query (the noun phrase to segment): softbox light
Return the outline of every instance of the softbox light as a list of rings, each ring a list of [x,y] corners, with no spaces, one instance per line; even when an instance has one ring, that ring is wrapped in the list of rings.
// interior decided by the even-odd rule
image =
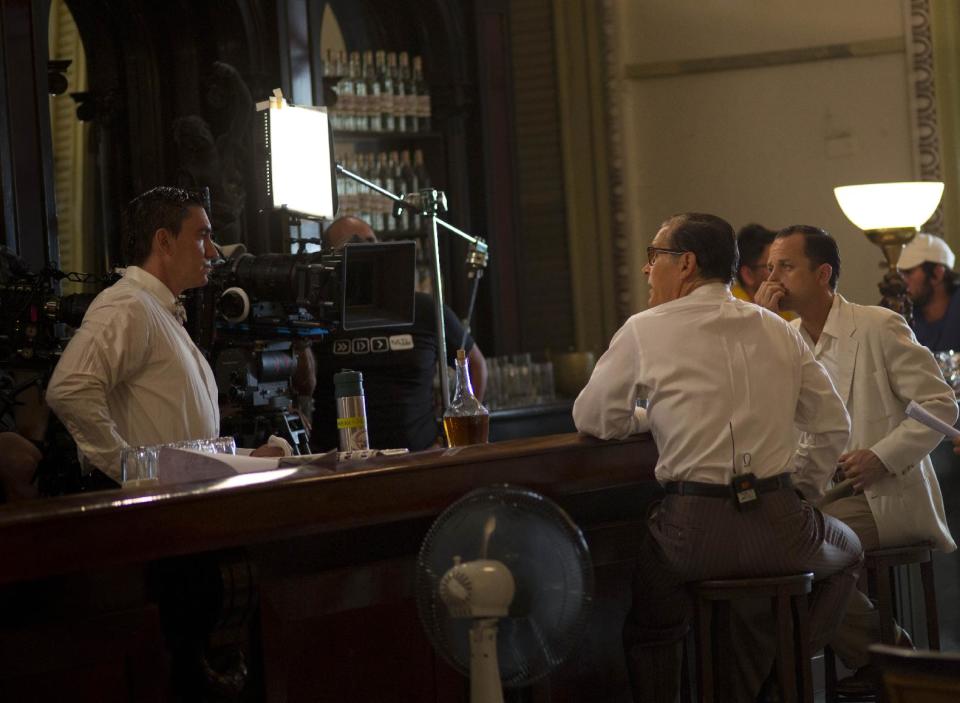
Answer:
[[[337,208],[335,165],[330,127],[326,108],[293,106],[277,94],[256,106],[263,116],[263,132],[266,148],[265,168],[268,197],[274,209],[284,209],[303,217],[317,219],[334,219]]]

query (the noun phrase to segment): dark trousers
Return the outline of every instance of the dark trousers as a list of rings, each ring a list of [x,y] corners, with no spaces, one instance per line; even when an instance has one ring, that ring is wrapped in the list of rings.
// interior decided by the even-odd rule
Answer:
[[[786,488],[761,495],[759,508],[741,513],[730,499],[709,497],[668,495],[650,514],[649,531],[638,556],[632,587],[632,607],[624,625],[623,642],[635,702],[667,703],[678,700],[682,640],[688,630],[693,615],[693,600],[687,584],[705,579],[744,578],[795,574],[809,571],[815,574],[815,586],[810,600],[809,617],[812,652],[823,647],[837,627],[856,584],[858,570],[862,560],[862,548],[856,534],[840,521],[824,515]],[[753,683],[738,682],[735,700],[750,700],[756,693]],[[751,656],[748,643],[738,641],[735,646],[738,656]],[[772,660],[772,653],[758,653]],[[735,621],[734,638],[738,635]]]

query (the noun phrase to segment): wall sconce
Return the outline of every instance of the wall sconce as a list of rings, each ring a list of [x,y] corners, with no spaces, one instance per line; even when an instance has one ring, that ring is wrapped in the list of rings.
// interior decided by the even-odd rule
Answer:
[[[909,322],[912,316],[912,305],[906,293],[906,285],[896,268],[904,245],[912,240],[921,226],[932,216],[942,197],[944,186],[943,182],[899,182],[844,186],[834,188],[835,197],[846,217],[865,234],[868,240],[880,247],[885,257],[888,269],[882,281],[878,286],[882,295],[881,305],[902,314]]]

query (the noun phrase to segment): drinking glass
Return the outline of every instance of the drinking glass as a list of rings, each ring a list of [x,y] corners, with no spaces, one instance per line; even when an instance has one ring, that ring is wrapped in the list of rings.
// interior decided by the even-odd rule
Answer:
[[[158,483],[158,460],[159,448],[155,446],[140,446],[138,447],[124,447],[121,454],[121,474],[124,487],[134,487]]]
[[[221,437],[211,440],[215,453],[236,455],[236,443],[234,437],[230,436],[225,437]]]

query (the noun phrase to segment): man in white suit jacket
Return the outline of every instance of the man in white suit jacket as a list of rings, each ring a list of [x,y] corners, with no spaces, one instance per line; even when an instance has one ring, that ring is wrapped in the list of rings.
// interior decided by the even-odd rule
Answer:
[[[918,343],[902,316],[882,307],[852,304],[835,292],[841,264],[836,243],[823,229],[801,225],[781,229],[771,247],[768,265],[771,275],[757,293],[757,302],[774,311],[789,309],[800,315],[794,322],[817,359],[825,366],[849,412],[852,425],[848,445],[838,464],[847,478],[853,479],[855,494],[823,507],[823,512],[845,521],[858,535],[865,550],[928,541],[945,553],[957,549],[946,523],[940,487],[928,455],[944,437],[905,416],[905,408],[911,399],[951,426],[957,419],[958,409],[952,389],[946,383],[932,354]],[[862,593],[853,599],[833,646],[848,668],[859,669],[868,664],[867,645],[880,640],[879,613]]]

